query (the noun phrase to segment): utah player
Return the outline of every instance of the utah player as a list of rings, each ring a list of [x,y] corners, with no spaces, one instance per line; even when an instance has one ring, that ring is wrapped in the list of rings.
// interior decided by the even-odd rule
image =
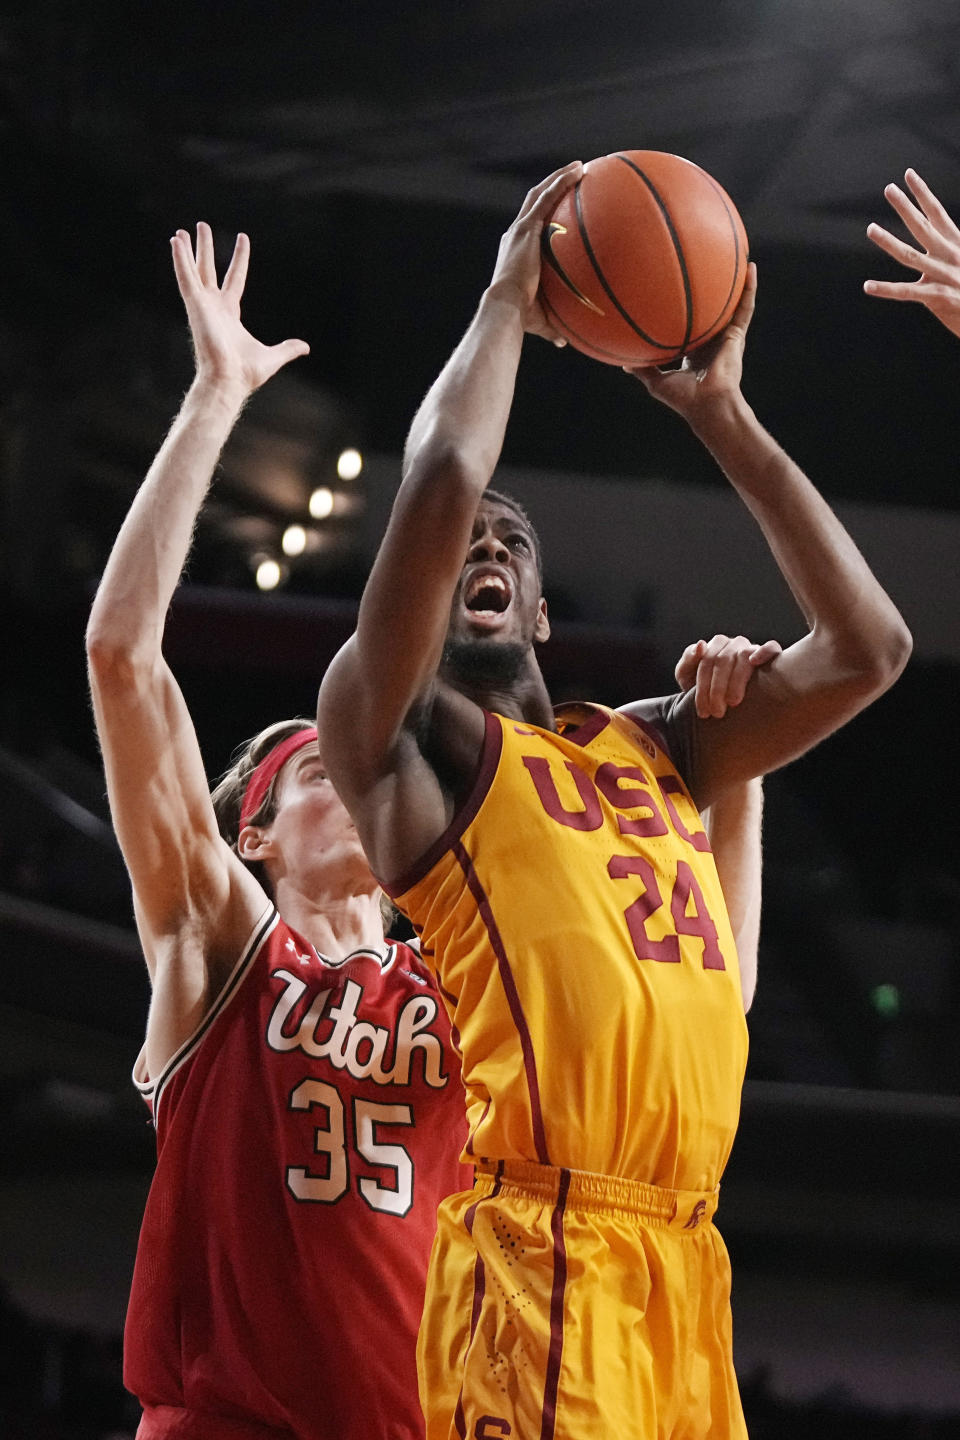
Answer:
[[[316,730],[308,720],[275,725],[249,745],[216,792],[214,811],[190,715],[160,650],[164,621],[221,448],[249,394],[307,346],[295,340],[268,349],[243,329],[239,313],[249,246],[241,235],[221,290],[208,227],[199,226],[196,257],[184,231],[172,239],[175,268],[192,329],[197,377],[120,531],[94,603],[88,629],[89,672],[114,824],[132,880],[137,923],[154,988],[145,1041],[135,1074],[157,1126],[158,1162],[144,1217],[126,1326],[125,1381],[144,1406],[139,1440],[334,1440],[414,1440],[423,1433],[415,1370],[415,1343],[438,1200],[469,1181],[457,1157],[466,1135],[459,1067],[432,974],[411,948],[384,942],[378,886],[370,873],[355,829],[326,775]]]
[[[537,300],[542,223],[582,170],[572,164],[533,188],[503,240],[492,280],[465,335],[411,424],[402,484],[360,607],[356,633],[326,673],[318,707],[331,775],[355,818],[371,865],[418,928],[459,1037],[476,1187],[442,1202],[419,1347],[428,1440],[596,1436],[734,1440],[745,1432],[732,1360],[728,1260],[711,1217],[736,1126],[747,1045],[737,958],[714,858],[696,808],[807,750],[892,684],[908,656],[911,640],[900,616],[823,500],[756,420],[740,392],[741,360],[756,287],[753,268],[733,322],[710,350],[678,370],[639,372],[648,390],[686,419],[755,515],[808,623],[809,633],[759,672],[742,704],[722,719],[703,717],[691,697],[640,702],[619,713],[584,704],[553,711],[533,649],[549,632],[534,534],[513,502],[485,491],[499,457],[525,331],[547,332]],[[640,528],[636,562],[666,539]]]

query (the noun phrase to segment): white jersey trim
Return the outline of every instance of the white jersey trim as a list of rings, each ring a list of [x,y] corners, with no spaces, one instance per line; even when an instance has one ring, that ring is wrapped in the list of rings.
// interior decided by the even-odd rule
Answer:
[[[144,1049],[140,1052],[133,1071],[133,1083],[146,1101],[152,1100],[153,1122],[156,1128],[160,1101],[165,1086],[174,1073],[185,1063],[199,1046],[213,1023],[233,998],[252,968],[263,945],[279,921],[279,913],[270,901],[254,926],[249,938],[234,968],[193,1032],[174,1054],[155,1080],[137,1078],[143,1073]]]
[[[361,947],[338,960],[333,960],[312,946],[319,961],[326,967],[332,969],[340,969],[351,961],[360,958],[369,958],[375,961],[380,967],[382,973],[386,973],[394,964],[397,954],[397,946],[395,942],[387,942],[385,954],[371,947]]]

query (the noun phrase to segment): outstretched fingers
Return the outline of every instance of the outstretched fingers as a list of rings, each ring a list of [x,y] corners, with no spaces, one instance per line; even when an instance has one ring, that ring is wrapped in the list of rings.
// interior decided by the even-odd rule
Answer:
[[[216,288],[217,284],[215,255],[212,231],[210,226],[207,222],[199,221],[196,227],[196,262],[197,270],[201,283],[205,286]]]
[[[942,203],[918,173],[912,169],[906,169],[905,179],[917,202],[936,230],[955,243],[960,244],[960,229],[955,223]]]
[[[920,245],[925,249],[930,249],[931,242],[935,242],[936,232],[924,211],[895,182],[884,187],[884,197]]]
[[[190,236],[185,230],[179,228],[171,238],[171,252],[176,277],[182,298],[186,301],[199,289],[200,283],[196,268]]]
[[[291,338],[271,346],[263,344],[247,331],[241,319],[240,305],[248,272],[251,242],[245,233],[239,233],[221,287],[217,282],[213,237],[209,224],[198,222],[195,249],[188,231],[179,228],[171,239],[172,258],[179,287],[188,316],[199,375],[225,382],[250,394],[290,361],[309,354],[309,346],[303,339]]]
[[[922,249],[917,250],[878,224],[870,223],[866,233],[871,241],[898,263],[934,278],[944,278],[936,273],[945,253],[950,260],[955,260],[960,241],[960,231],[934,193],[916,171],[908,169],[905,178],[915,199],[910,198],[898,185],[891,183],[884,188],[884,196]]]
[[[248,271],[250,252],[250,244],[249,237],[241,231],[237,236],[233,254],[222,285],[223,294],[239,303],[243,293]]]
[[[188,293],[194,294],[202,287],[221,290],[223,295],[238,302],[242,296],[248,272],[250,253],[250,238],[243,232],[238,234],[232,257],[221,287],[217,285],[215,254],[212,230],[206,222],[198,222],[196,233],[196,250],[188,232],[182,228],[177,230],[171,240],[173,262],[180,289],[185,299]]]
[[[869,279],[864,282],[864,292],[873,297],[905,302],[922,302],[924,297],[918,290],[919,281],[884,281]]]
[[[196,247],[192,241],[189,232],[182,228],[177,230],[171,240],[172,255],[176,276],[183,300],[195,299],[204,288],[217,288],[216,272],[212,231],[206,222],[198,222],[196,229]]]
[[[929,258],[927,254],[919,251],[875,222],[871,222],[867,229],[868,238],[880,249],[900,264],[919,272],[925,269]]]

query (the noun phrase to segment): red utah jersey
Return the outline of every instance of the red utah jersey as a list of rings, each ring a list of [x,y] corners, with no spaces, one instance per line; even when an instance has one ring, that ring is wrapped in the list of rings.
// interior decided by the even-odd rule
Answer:
[[[424,1432],[417,1391],[415,1346],[438,1202],[450,1192],[470,1187],[473,1175],[457,1159],[467,1134],[459,1066],[433,977],[416,952],[392,943],[383,955],[361,949],[337,964],[326,960],[271,909],[264,915],[229,980],[196,1031],[158,1077],[134,1077],[154,1113],[159,1157],[142,1225],[125,1333],[125,1383],[149,1410],[142,1433],[188,1439],[278,1432],[304,1440],[412,1440]]]

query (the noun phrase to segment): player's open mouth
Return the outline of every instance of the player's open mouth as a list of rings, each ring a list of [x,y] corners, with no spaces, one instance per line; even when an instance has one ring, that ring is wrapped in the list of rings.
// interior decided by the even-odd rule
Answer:
[[[464,605],[473,620],[492,621],[505,613],[512,599],[511,587],[504,577],[494,572],[484,571],[472,576],[464,592]]]

